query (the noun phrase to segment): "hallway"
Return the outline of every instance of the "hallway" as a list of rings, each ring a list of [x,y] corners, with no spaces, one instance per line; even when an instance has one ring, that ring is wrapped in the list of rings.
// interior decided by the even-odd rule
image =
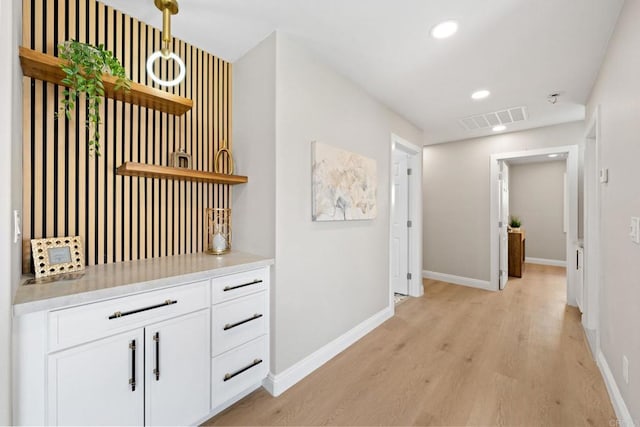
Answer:
[[[575,426],[582,425],[607,426],[615,417],[604,383],[587,347],[577,309],[565,306],[565,269],[527,264],[523,279],[510,279],[505,292],[495,293],[425,279],[425,297],[411,298],[396,307],[397,315],[276,399],[261,389],[209,421],[208,425],[515,425]]]

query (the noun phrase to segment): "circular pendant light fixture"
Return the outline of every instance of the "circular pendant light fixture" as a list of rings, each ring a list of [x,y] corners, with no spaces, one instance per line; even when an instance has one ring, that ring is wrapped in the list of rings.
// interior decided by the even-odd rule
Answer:
[[[151,54],[147,61],[147,72],[151,79],[159,85],[167,87],[175,86],[183,80],[186,74],[185,64],[179,56],[169,50],[169,45],[171,41],[171,15],[178,14],[178,5],[177,0],[154,0],[155,5],[163,14],[163,20],[162,41],[164,45],[162,49]],[[179,70],[178,76],[174,79],[169,81],[159,78],[154,72],[154,64],[158,59],[173,60],[178,64]]]

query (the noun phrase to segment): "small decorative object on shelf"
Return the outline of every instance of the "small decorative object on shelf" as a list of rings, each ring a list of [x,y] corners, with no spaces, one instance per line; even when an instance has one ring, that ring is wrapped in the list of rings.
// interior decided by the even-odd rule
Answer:
[[[169,166],[179,168],[192,169],[192,158],[190,154],[186,153],[185,148],[181,148],[176,152],[171,152],[169,158]]]
[[[205,247],[206,253],[218,255],[228,252],[231,248],[231,209],[225,208],[206,208],[206,249]]]
[[[227,141],[221,141],[222,146],[216,154],[214,160],[214,173],[222,173],[232,175],[234,170],[234,163],[231,151],[227,147]],[[229,162],[229,166],[226,172],[223,171],[223,165],[220,163],[224,155],[228,156],[227,157]]]
[[[85,266],[82,244],[79,236],[61,237],[38,239],[32,239],[31,243],[35,269],[36,278],[44,277],[83,270]]]

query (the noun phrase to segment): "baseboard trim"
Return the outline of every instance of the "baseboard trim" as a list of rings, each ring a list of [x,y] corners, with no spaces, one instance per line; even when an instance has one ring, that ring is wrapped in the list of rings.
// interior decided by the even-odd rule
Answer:
[[[597,358],[598,351],[597,350],[597,334],[595,330],[586,328],[583,324],[583,330],[584,330],[587,341],[587,343],[593,359],[596,360]]]
[[[430,271],[425,270],[423,273],[423,278],[431,279],[445,282],[460,285],[481,289],[491,291],[497,291],[491,285],[489,281],[487,281],[476,279],[458,276]]]
[[[278,396],[310,374],[334,357],[343,351],[393,316],[394,312],[393,306],[389,306],[356,326],[339,337],[324,346],[279,374],[275,374],[270,373],[263,383],[268,392],[274,396]]]
[[[625,427],[634,427],[635,424],[621,394],[611,370],[605,357],[601,350],[598,350],[597,360],[597,364],[601,372],[615,412],[618,419],[618,426]]]
[[[566,267],[568,262],[561,260],[545,259],[541,258],[526,257],[525,259],[525,263],[553,266],[564,267]]]

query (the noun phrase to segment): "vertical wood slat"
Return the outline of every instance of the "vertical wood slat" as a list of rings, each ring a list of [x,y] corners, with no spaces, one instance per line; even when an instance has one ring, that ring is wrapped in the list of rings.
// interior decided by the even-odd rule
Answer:
[[[125,149],[123,134],[125,103],[114,102],[114,112],[113,116],[115,123],[113,143],[109,147],[111,161],[108,166],[108,170],[114,190],[112,195],[113,199],[112,214],[114,218],[113,229],[110,233],[110,238],[113,242],[113,246],[110,252],[112,256],[112,262],[122,261],[123,243],[124,234],[120,231],[123,229],[123,204],[124,192],[123,177],[119,175],[115,174],[115,168],[124,161],[121,156]],[[107,11],[114,21],[116,31],[111,33],[112,43],[114,55],[122,60],[123,67],[127,62],[128,57],[124,54],[121,40],[115,35],[120,34],[124,39],[127,36],[118,12],[117,14],[110,6]]]
[[[32,117],[33,112],[32,97],[35,93],[32,85],[33,79],[24,76],[22,80],[23,102],[23,182],[23,200],[22,205],[23,219],[22,224],[23,228],[22,255],[23,260],[29,260],[31,248],[29,242],[33,235],[32,224],[32,215],[26,215],[32,212],[32,207],[31,203],[33,191],[33,184],[31,177],[33,172],[32,165],[32,154],[31,145],[33,140],[32,129],[33,122]],[[31,0],[23,0],[22,8],[23,12],[22,21],[22,42],[23,46],[27,46],[32,47],[32,39],[31,34],[33,30],[30,23],[32,17]],[[29,270],[29,262],[23,262],[23,271]]]
[[[79,195],[86,194],[87,199],[85,216],[85,227],[86,233],[85,238],[86,250],[88,253],[87,264],[92,265],[97,263],[97,248],[98,244],[95,238],[96,234],[96,222],[99,221],[95,208],[96,198],[95,173],[95,162],[89,156],[88,149],[84,149],[85,154],[86,192]],[[96,19],[95,10],[95,3],[89,1],[86,6],[87,10],[86,16],[88,20],[86,24],[86,37],[85,41],[92,44],[96,44],[95,33],[95,23]],[[81,140],[81,146],[85,147],[89,137],[89,133],[87,129],[83,129],[84,137],[84,144]],[[81,114],[86,112],[85,107],[81,107]],[[86,118],[81,116],[82,124]],[[81,102],[86,105],[86,101]]]
[[[213,171],[213,158],[221,140],[226,140],[231,147],[230,64],[180,40],[173,40],[173,49],[187,65],[187,79],[177,87],[164,89],[152,83],[145,72],[147,55],[160,48],[161,32],[94,0],[23,0],[23,45],[54,55],[58,42],[73,39],[94,44],[102,43],[120,59],[132,80],[194,99],[194,109],[179,117],[112,100],[103,100],[102,157],[91,157],[87,149],[88,131],[84,126],[86,103],[82,96],[70,120],[55,117],[64,88],[28,78],[23,78],[23,184],[23,272],[31,269],[30,239],[65,235],[80,235],[84,243],[86,260],[90,265],[196,252],[204,249],[204,209],[208,207],[229,207],[229,191],[226,185],[171,181],[115,175],[115,169],[124,161],[136,161],[167,165],[169,153],[183,147],[192,155],[194,169]],[[165,78],[171,79],[178,73],[175,64],[164,64],[156,71]]]
[[[140,232],[137,227],[140,222],[140,180],[143,178],[135,177],[130,177],[131,183],[131,197],[130,201],[131,205],[131,259],[140,259]],[[142,106],[130,106],[133,110],[133,121],[131,124],[133,138],[131,142],[132,147],[131,156],[132,161],[136,162],[140,162],[140,128],[141,130],[140,121],[142,118]],[[136,21],[133,28],[133,34],[132,38],[134,59],[142,57],[142,45],[145,32],[141,30],[142,25]],[[132,71],[131,78],[140,81],[140,67],[138,61],[134,60],[132,64]]]
[[[219,126],[217,118],[218,114],[218,83],[219,79],[218,68],[218,58],[214,58],[213,63],[213,95],[211,99],[212,107],[212,115],[213,133],[212,143],[214,154],[218,149],[218,132]],[[218,190],[219,186],[217,185],[213,185],[212,194],[212,198],[209,203],[213,205],[219,204],[218,195]],[[215,165],[212,162],[212,167],[215,169]],[[214,160],[215,156],[213,156],[212,161]]]

